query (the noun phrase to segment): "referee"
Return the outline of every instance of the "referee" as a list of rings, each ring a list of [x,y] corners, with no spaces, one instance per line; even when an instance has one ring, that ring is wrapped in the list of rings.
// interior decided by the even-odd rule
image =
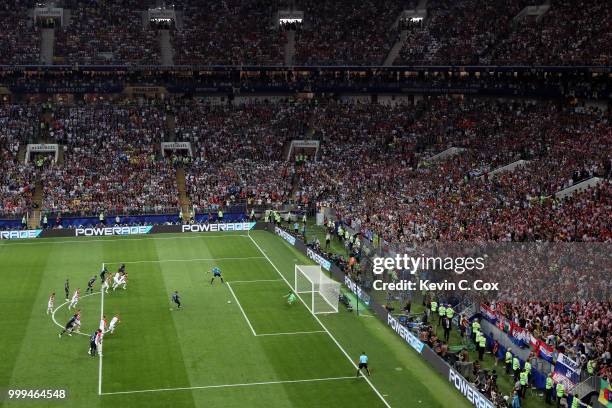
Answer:
[[[371,374],[368,367],[368,356],[363,351],[359,358],[357,371],[356,375],[358,378],[361,370],[361,369],[365,369],[369,377]]]

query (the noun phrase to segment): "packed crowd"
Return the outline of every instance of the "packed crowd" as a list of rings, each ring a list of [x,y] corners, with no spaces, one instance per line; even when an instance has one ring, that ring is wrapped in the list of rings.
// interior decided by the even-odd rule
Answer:
[[[75,63],[95,65],[106,64],[138,64],[142,65],[159,64],[160,60],[159,46],[154,29],[144,27],[141,12],[147,9],[146,2],[138,0],[121,1],[113,0],[106,0],[93,2],[88,0],[69,0],[65,6],[71,10],[70,24],[66,27],[56,29],[55,57],[62,63]]]
[[[405,26],[407,37],[396,64],[417,64],[554,65],[608,65],[612,54],[610,46],[612,39],[607,22],[611,19],[609,7],[602,1],[577,3],[570,1],[553,2],[540,22],[528,16],[514,19],[525,6],[539,5],[537,1],[521,0],[501,0],[485,4],[475,1],[450,2],[445,0],[428,1],[428,15],[425,21]]]
[[[5,29],[0,32],[0,64],[11,65],[38,64],[40,59],[40,33],[32,18],[28,16],[28,8],[31,7],[33,2],[29,0],[19,0],[11,2],[7,2],[0,4],[0,20],[6,23]],[[10,21],[10,29],[8,24]]]
[[[274,17],[277,11],[270,5],[257,0],[240,1],[234,0],[219,2],[211,2],[187,1],[182,12],[183,18],[182,28],[172,33],[175,52],[175,64],[238,65],[244,64],[279,65],[283,63],[284,49],[286,42],[286,31],[276,28]]]
[[[410,22],[404,21],[398,29],[399,32],[396,36],[396,41],[400,40],[403,41],[402,47],[398,56],[395,62],[396,65],[423,65],[432,64],[432,54],[435,54],[439,46],[430,33],[427,26],[424,21]],[[402,38],[402,32],[405,37]]]
[[[608,3],[604,1],[579,2],[563,0],[553,2],[550,9],[539,22],[527,18],[520,20],[511,31],[509,35],[495,45],[488,59],[492,64],[511,65],[531,64],[536,65],[582,65],[586,64],[601,65],[610,65],[612,54],[612,33],[609,27],[609,22],[612,18],[612,14]]]
[[[498,39],[508,29],[511,19],[527,4],[520,0],[501,0],[485,3],[474,1],[466,1],[456,2],[445,0],[436,0],[428,4],[432,12],[432,18],[428,23],[431,40],[432,58],[436,64],[478,64],[480,58]]]
[[[431,240],[415,246],[414,251],[425,256],[436,256],[441,252],[446,257],[458,258],[481,257],[484,265],[482,270],[464,268],[463,273],[451,273],[447,270],[439,271],[426,270],[419,273],[419,278],[458,283],[462,279],[468,278],[472,281],[479,279],[485,282],[497,282],[498,286],[495,291],[480,291],[464,294],[449,289],[444,295],[456,302],[467,299],[477,302],[487,302],[498,299],[519,304],[523,302],[530,302],[536,299],[543,302],[565,302],[569,303],[587,299],[595,301],[611,301],[612,284],[604,272],[612,268],[612,261],[609,256],[611,244],[603,242],[571,242],[533,241],[526,242],[472,241],[441,242]],[[594,202],[588,205],[595,210],[595,214],[590,222],[605,233],[606,217],[605,200],[609,201],[612,188],[609,183],[591,191],[583,191],[571,200],[579,199],[585,203]],[[572,225],[564,228],[573,229]]]
[[[257,203],[278,203],[294,199],[303,204],[326,203],[368,236],[395,246],[431,240],[477,240],[526,241],[611,240],[605,219],[609,211],[609,195],[606,186],[565,200],[556,199],[550,195],[588,177],[610,177],[611,128],[606,115],[596,109],[575,109],[547,104],[507,103],[473,100],[457,101],[445,98],[433,98],[412,109],[402,105],[348,104],[333,102],[309,103],[263,103],[229,107],[211,105],[193,98],[174,104],[176,140],[191,142],[195,153],[186,175],[193,202],[200,207],[247,199]],[[144,206],[158,209],[175,205],[174,180],[156,147],[168,135],[165,106],[125,104],[54,106],[50,123],[49,138],[63,145],[65,158],[80,157],[44,170],[46,208],[59,211],[95,211],[96,207],[118,207],[129,210]],[[296,165],[286,161],[289,140],[300,138],[309,125],[322,144],[320,160]],[[17,107],[5,113],[5,120],[25,136],[36,113]],[[124,182],[135,187],[113,197],[106,204],[96,195],[119,189]],[[491,170],[524,159],[518,171],[489,175]],[[453,145],[465,151],[439,160],[433,155]],[[143,170],[125,178],[130,168],[148,170],[155,176],[149,184],[143,181]],[[154,185],[163,185],[167,195],[153,193]],[[24,123],[9,118],[22,114]],[[135,200],[144,188],[146,197]]]
[[[21,148],[23,152],[24,144],[35,130],[39,110],[35,106],[23,105],[0,105],[0,215],[12,217],[20,217],[26,214],[30,207],[32,194],[34,187],[34,177],[35,169],[32,164],[23,164],[17,159]]]
[[[467,101],[463,103],[440,99],[422,116],[396,134],[384,128],[400,124],[402,120],[377,121],[377,114],[382,115],[383,109],[372,105],[358,106],[325,106],[330,115],[316,120],[324,145],[322,161],[311,164],[298,195],[304,200],[326,202],[368,235],[395,244],[432,240],[478,240],[482,239],[507,240],[610,240],[610,232],[590,223],[591,212],[579,202],[542,199],[581,179],[594,175],[610,177],[610,125],[606,117],[597,111],[581,113],[548,105],[500,104]],[[451,146],[467,148],[464,152],[439,161],[427,159],[428,153],[424,151],[416,161],[410,147],[424,142],[420,139],[432,141],[439,151]],[[525,169],[490,178],[487,172],[520,159],[530,160]],[[575,224],[572,217],[577,215],[581,217],[577,222],[583,228],[579,231],[560,226]],[[610,203],[604,194],[603,208]]]
[[[557,303],[540,302],[536,301],[520,303],[514,303],[500,302],[491,306],[495,309],[530,332],[534,336],[549,345],[554,346],[556,350],[567,355],[582,366],[584,370],[588,372],[589,360],[593,366],[592,373],[603,377],[612,378],[612,303],[603,301],[584,300],[575,302]]]
[[[315,0],[304,0],[293,5],[304,14],[304,22],[298,25],[291,24],[283,29],[278,27],[277,12],[290,8],[286,2],[263,2],[259,0],[213,2],[183,1],[175,7],[181,19],[176,26],[146,24],[142,13],[152,5],[145,0],[66,0],[61,5],[70,11],[69,26],[55,28],[55,56],[58,63],[103,64],[160,64],[158,29],[171,29],[176,64],[239,65],[280,65],[284,63],[288,29],[295,31],[295,63],[311,65],[381,65],[403,29],[407,35],[395,65],[431,64],[543,65],[610,65],[612,34],[609,29],[610,9],[605,1],[579,2],[565,0],[553,2],[540,21],[529,17],[515,18],[525,6],[540,5],[538,0],[496,0],[492,2],[437,0],[427,1],[427,16],[424,21],[411,24],[397,23],[402,11],[416,8],[415,1],[390,0],[355,3],[350,1],[322,2]],[[39,63],[41,35],[29,11],[35,4],[30,0],[20,0],[0,6],[0,18],[12,22],[11,29],[0,34],[1,62],[5,64]]]
[[[37,169],[43,190],[43,210],[50,212],[68,214],[84,214],[146,212],[176,211],[178,198],[173,168],[160,157],[159,144],[164,136],[164,108],[153,105],[138,105],[134,103],[106,103],[88,105],[54,106],[48,120],[49,130],[46,139],[61,144],[63,149],[63,162],[45,165]]]
[[[382,65],[385,58],[392,44],[389,40],[389,32],[402,10],[401,2],[394,0],[355,2],[347,0],[332,2],[308,1],[300,2],[300,7],[304,12],[305,20],[296,37],[296,63],[310,65]]]
[[[287,142],[301,136],[306,128],[309,109],[308,105],[280,102],[275,104],[263,103],[232,107],[209,105],[197,100],[176,108],[176,130],[178,140],[189,141],[195,149],[196,154],[187,174],[187,184],[192,202],[196,207],[201,208],[247,200],[256,204],[267,204],[287,202],[291,198],[293,168],[283,155]]]
[[[520,10],[532,2],[520,0],[498,0],[491,2],[484,3],[473,0],[459,2],[444,0],[432,0],[427,3],[427,17],[425,21],[412,24],[405,27],[408,33],[408,37],[401,51],[398,64],[429,64],[438,65],[453,64],[478,65],[487,52],[510,28],[511,19],[518,14]]]

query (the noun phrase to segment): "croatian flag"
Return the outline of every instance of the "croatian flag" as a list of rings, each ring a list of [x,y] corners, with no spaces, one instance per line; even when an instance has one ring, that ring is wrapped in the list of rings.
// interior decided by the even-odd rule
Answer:
[[[539,346],[540,357],[545,360],[551,363],[553,362],[554,346],[549,346],[545,343],[541,341],[540,342],[540,348]]]
[[[496,320],[497,320],[495,312],[489,307],[485,304],[481,304],[481,313],[486,320],[493,324],[495,324]]]
[[[530,342],[529,340],[530,345],[535,353],[536,357],[539,354],[540,342],[536,337],[531,334],[530,335]]]
[[[527,330],[516,325],[512,325],[512,337],[518,342],[525,345],[530,344],[530,334]]]

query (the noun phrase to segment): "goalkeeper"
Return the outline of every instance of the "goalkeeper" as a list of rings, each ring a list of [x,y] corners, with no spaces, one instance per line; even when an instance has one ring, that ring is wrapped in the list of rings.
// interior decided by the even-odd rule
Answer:
[[[287,294],[288,295],[282,296],[287,298],[287,301],[288,305],[293,305],[297,299],[296,295],[291,291]]]

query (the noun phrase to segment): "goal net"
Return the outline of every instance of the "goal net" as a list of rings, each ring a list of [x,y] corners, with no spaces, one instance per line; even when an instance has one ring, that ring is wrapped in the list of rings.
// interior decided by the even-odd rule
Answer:
[[[327,276],[322,270],[320,266],[299,265],[295,265],[295,275],[294,290],[304,301],[304,302],[313,314],[330,313],[337,313],[340,290],[340,283],[335,281]]]

